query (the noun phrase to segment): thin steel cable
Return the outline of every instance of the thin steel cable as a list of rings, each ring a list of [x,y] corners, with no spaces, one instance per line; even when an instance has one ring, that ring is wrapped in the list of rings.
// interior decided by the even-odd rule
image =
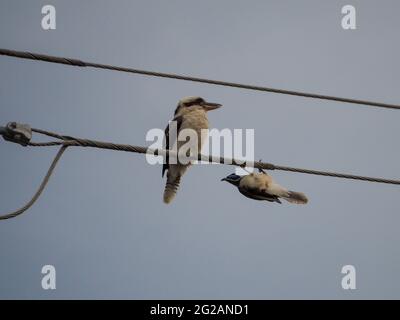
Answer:
[[[46,174],[43,180],[38,189],[34,195],[24,206],[19,209],[12,212],[4,215],[0,215],[0,220],[4,220],[13,218],[18,216],[22,214],[28,210],[38,199],[46,187],[49,180],[54,171],[55,168],[61,157],[67,148],[67,146],[62,146],[57,153]]]
[[[31,128],[32,132],[38,133],[44,135],[54,138],[62,140],[67,140],[68,138],[66,136],[60,135],[56,133],[39,129]]]
[[[80,67],[89,67],[136,74],[187,81],[203,83],[214,85],[231,87],[243,89],[267,92],[296,96],[318,99],[362,105],[382,108],[386,108],[400,110],[400,105],[377,102],[372,101],[340,97],[289,90],[279,89],[262,86],[251,85],[224,81],[208,79],[176,74],[142,70],[130,68],[90,62],[86,62],[81,60],[47,55],[35,53],[19,51],[4,49],[0,49],[0,55],[10,56],[12,57],[42,61]]]
[[[59,139],[61,141],[52,141],[39,143],[29,142],[27,146],[34,147],[42,147],[61,146],[37,191],[29,202],[21,208],[13,212],[4,215],[0,215],[0,220],[10,219],[22,214],[32,206],[38,199],[44,190],[60,159],[67,148],[72,146],[81,147],[87,147],[130,152],[144,154],[148,153],[156,155],[163,155],[176,156],[176,152],[168,150],[160,149],[154,150],[146,147],[123,144],[118,144],[99,141],[86,139],[74,138],[43,130],[33,128],[31,131]],[[395,180],[362,176],[332,172],[313,170],[276,165],[259,161],[252,163],[245,163],[246,167],[253,167],[258,169],[287,171],[308,174],[333,177],[356,180],[389,184],[400,185],[400,180]],[[243,167],[244,165],[242,162],[235,159],[230,159],[222,157],[207,156],[199,154],[197,161],[205,161],[215,163],[231,165]]]
[[[308,169],[297,168],[284,166],[280,166],[276,165],[275,167],[274,165],[274,170],[286,171],[291,172],[301,173],[314,175],[325,176],[340,178],[356,180],[372,182],[389,184],[400,185],[400,180],[396,180],[381,178],[362,176],[332,172],[312,170]]]
[[[153,150],[145,147],[122,144],[118,144],[78,138],[70,138],[73,140],[45,142],[47,143],[30,143],[27,145],[34,147],[44,147],[61,145],[70,146],[87,147],[122,151],[138,153],[144,154],[149,153],[153,153],[156,155],[171,154],[170,151],[161,149]],[[335,172],[321,171],[277,165],[272,164],[259,161],[260,162],[248,163],[245,165],[248,167],[253,167],[257,169],[276,170],[300,173],[323,176],[335,177],[340,178],[389,184],[400,185],[400,180],[396,180],[390,179],[361,176],[350,174],[339,173]],[[206,161],[215,163],[232,165],[237,166],[243,166],[242,162],[235,159],[230,159],[222,157],[217,157],[202,155],[200,154],[197,159],[199,161]],[[44,133],[50,136],[56,136],[64,138],[66,137],[42,130],[32,129],[33,132],[39,132]]]
[[[147,153],[154,153],[155,155],[170,154],[171,152],[162,149],[154,150],[145,147],[122,144],[117,144],[84,139],[74,138],[76,140],[60,142],[52,142],[41,144],[36,144],[32,143],[28,145],[37,147],[46,146],[62,145],[97,148],[146,154]],[[257,169],[276,170],[300,173],[323,176],[335,177],[340,178],[389,184],[400,185],[400,180],[396,180],[363,176],[333,172],[312,170],[308,169],[299,168],[275,165],[270,163],[260,162],[254,162],[254,164],[246,164],[247,167],[253,167]],[[217,157],[202,155],[197,158],[198,161],[205,161],[215,163],[237,166],[243,166],[242,162],[235,159],[230,159],[222,157]]]

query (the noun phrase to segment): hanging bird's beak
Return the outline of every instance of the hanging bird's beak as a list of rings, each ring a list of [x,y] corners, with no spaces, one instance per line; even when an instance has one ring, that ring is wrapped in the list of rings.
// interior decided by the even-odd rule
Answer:
[[[228,181],[226,180],[228,179],[225,178],[221,179],[221,181]]]
[[[216,103],[206,102],[205,101],[202,105],[205,110],[205,111],[209,111],[217,109],[221,107],[223,105]]]

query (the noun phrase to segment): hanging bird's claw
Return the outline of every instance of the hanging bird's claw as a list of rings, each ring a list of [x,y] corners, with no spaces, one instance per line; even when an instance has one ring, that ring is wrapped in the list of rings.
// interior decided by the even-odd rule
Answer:
[[[250,172],[250,171],[246,169],[246,162],[243,163],[239,165],[238,166],[245,171],[250,174],[252,174],[252,172]]]

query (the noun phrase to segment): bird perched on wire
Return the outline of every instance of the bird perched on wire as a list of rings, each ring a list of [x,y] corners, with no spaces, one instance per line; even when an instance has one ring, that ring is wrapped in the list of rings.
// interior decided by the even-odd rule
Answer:
[[[180,132],[185,129],[192,129],[197,135],[197,139],[198,143],[197,148],[199,154],[207,137],[207,133],[204,129],[208,129],[209,127],[207,112],[213,110],[218,109],[222,105],[217,103],[206,102],[202,97],[187,97],[180,100],[174,114],[173,122],[175,120],[177,135],[178,138]],[[179,186],[181,178],[191,164],[182,164],[177,161],[176,164],[169,164],[169,159],[167,156],[162,171],[163,178],[165,173],[167,170],[167,179],[163,199],[165,203],[170,203],[175,196]],[[172,149],[174,144],[177,144],[177,150],[179,153],[179,148],[187,142],[183,141],[176,141],[176,137],[170,137],[170,122],[165,131],[165,146],[167,150]],[[175,141],[169,141],[170,139]]]
[[[237,187],[240,193],[249,198],[256,200],[265,200],[265,201],[281,203],[280,198],[281,198],[291,203],[300,204],[306,204],[308,200],[305,194],[300,192],[290,191],[276,183],[271,176],[270,176],[263,170],[259,168],[259,173],[251,173],[244,176],[240,176],[235,174],[231,174],[220,181],[225,181]]]

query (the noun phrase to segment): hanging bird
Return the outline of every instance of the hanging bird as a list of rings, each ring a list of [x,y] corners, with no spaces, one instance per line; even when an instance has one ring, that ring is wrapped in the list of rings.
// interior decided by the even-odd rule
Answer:
[[[281,203],[280,198],[281,198],[291,203],[300,204],[306,204],[308,200],[304,193],[292,191],[286,189],[275,182],[271,176],[261,169],[259,169],[260,173],[253,173],[243,176],[232,174],[221,180],[222,181],[226,181],[237,187],[240,193],[249,198],[257,200],[265,200],[271,202]]]
[[[179,101],[178,105],[175,111],[173,121],[176,121],[177,129],[177,136],[179,136],[179,132],[184,129],[192,129],[196,132],[198,140],[198,152],[200,153],[202,147],[207,137],[205,130],[209,128],[207,113],[209,111],[217,109],[222,106],[220,104],[207,102],[202,97],[186,97]],[[179,164],[179,160],[177,164],[169,164],[169,158],[167,157],[163,166],[162,173],[162,177],[167,171],[167,180],[163,199],[165,203],[170,203],[174,198],[179,186],[181,178],[191,164]],[[169,150],[177,141],[170,141],[169,133],[170,124],[166,128],[165,133],[166,149]],[[178,141],[177,144],[177,152],[179,149],[187,141]]]

